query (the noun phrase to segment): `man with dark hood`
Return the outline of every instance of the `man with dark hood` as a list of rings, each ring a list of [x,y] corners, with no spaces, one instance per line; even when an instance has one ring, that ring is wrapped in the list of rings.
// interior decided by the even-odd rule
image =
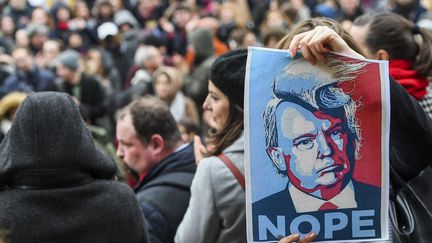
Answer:
[[[9,238],[13,243],[26,242],[113,242],[147,242],[147,234],[143,217],[133,191],[128,186],[112,180],[116,170],[115,163],[106,155],[97,149],[89,132],[86,127],[72,98],[65,94],[50,92],[32,94],[24,100],[17,112],[12,127],[0,146],[0,227],[9,231]]]

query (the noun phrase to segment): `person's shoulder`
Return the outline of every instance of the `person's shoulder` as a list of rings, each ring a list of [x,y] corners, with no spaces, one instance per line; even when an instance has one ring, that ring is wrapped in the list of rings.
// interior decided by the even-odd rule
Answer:
[[[185,144],[178,148],[165,158],[159,164],[156,168],[163,168],[163,172],[162,175],[175,172],[195,173],[196,169],[195,157],[194,155],[193,146],[189,143],[190,144]]]
[[[290,195],[288,190],[284,188],[284,190],[271,194],[270,195],[252,203],[252,207],[254,215],[282,215],[286,214],[290,212],[296,212]]]
[[[144,184],[138,189],[137,194],[138,197],[142,196],[149,197],[149,198],[154,197],[153,194],[158,194],[155,196],[161,196],[168,193],[173,193],[176,191],[188,191],[190,187],[194,175],[193,171],[185,169],[181,170],[179,169],[178,171],[174,171],[169,173],[164,173],[157,176]]]
[[[190,157],[191,155],[194,160],[194,150],[193,145],[192,143],[188,143],[183,145],[184,147],[179,150],[176,154],[178,154],[180,156],[188,156]]]
[[[100,86],[99,82],[98,81],[96,76],[90,75],[83,73],[81,79],[81,80],[83,86],[87,85],[92,86]]]
[[[352,180],[355,192],[355,198],[359,209],[374,209],[378,210],[381,200],[381,188],[379,187],[363,183],[358,181]]]
[[[269,195],[268,196],[256,201],[253,203],[254,207],[261,207],[270,205],[272,202],[279,201],[284,201],[291,198],[289,194],[288,190],[285,189]]]
[[[207,170],[211,172],[213,172],[220,173],[221,169],[223,170],[224,168],[228,169],[228,168],[222,160],[217,156],[211,156],[201,159],[198,165],[198,169],[203,170]],[[235,164],[237,164],[233,161],[231,161]],[[227,156],[230,160],[231,158]]]
[[[6,76],[5,80],[3,82],[4,85],[11,85],[9,84],[14,83],[20,81],[19,78],[18,74],[15,72],[13,72]]]
[[[39,68],[39,72],[41,76],[41,77],[45,78],[49,78],[53,79],[55,78],[55,74],[51,71],[47,69],[43,68]]]
[[[91,182],[100,187],[108,193],[112,193],[119,197],[135,197],[135,193],[130,186],[122,182],[117,181],[113,180],[93,180],[95,181]]]
[[[225,165],[221,159],[216,156],[209,156],[211,157],[206,157],[200,160],[197,166],[196,175],[195,173],[194,181],[198,182],[202,182],[207,181],[211,184],[208,185],[217,185],[221,187],[220,182],[224,180],[222,179],[226,173],[225,168],[229,170],[227,166]]]
[[[354,188],[356,193],[365,194],[369,194],[373,195],[380,194],[381,192],[381,188],[376,186],[364,183],[359,181],[353,180],[352,180]]]
[[[223,163],[217,156],[208,156],[210,157],[205,157],[200,160],[198,166],[198,167],[203,168],[222,167]]]
[[[95,179],[86,184],[82,186],[82,190],[87,190],[96,191],[99,193],[94,195],[95,200],[101,202],[108,200],[112,202],[108,204],[104,204],[106,208],[116,209],[120,210],[122,208],[128,208],[128,214],[133,213],[133,208],[138,208],[138,205],[135,193],[130,186],[122,182],[117,181],[113,180],[109,180]],[[87,198],[84,195],[83,198]]]

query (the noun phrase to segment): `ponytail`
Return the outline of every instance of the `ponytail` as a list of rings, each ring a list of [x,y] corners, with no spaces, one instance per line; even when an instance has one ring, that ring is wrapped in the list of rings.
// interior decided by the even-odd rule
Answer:
[[[413,36],[414,34],[414,39],[417,35],[422,37],[421,38],[420,40],[417,40],[418,44],[418,51],[414,64],[415,69],[417,73],[427,78],[428,78],[432,77],[432,50],[431,52],[432,39],[431,35],[427,31],[427,30],[420,28],[416,25],[413,25],[412,32]]]

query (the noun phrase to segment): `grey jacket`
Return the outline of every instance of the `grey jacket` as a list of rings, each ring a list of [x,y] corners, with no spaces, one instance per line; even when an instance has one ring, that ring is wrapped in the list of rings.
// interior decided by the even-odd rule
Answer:
[[[203,242],[210,243],[237,243],[246,242],[245,193],[232,173],[224,163],[218,158],[213,156],[200,161],[191,187],[191,197],[187,211],[177,231],[175,238],[175,243],[199,243]],[[229,147],[224,150],[225,155],[233,162],[240,171],[244,174],[244,136],[242,135],[238,140]]]

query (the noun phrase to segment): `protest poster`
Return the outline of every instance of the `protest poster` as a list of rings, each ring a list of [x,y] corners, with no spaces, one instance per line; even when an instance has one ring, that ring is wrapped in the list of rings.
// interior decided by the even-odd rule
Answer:
[[[311,232],[318,234],[315,241],[350,242],[388,239],[388,192],[389,188],[388,151],[390,109],[389,96],[388,64],[384,61],[361,60],[332,53],[327,54],[327,63],[310,64],[298,53],[296,57],[290,58],[289,51],[255,47],[249,47],[246,76],[245,101],[246,201],[248,242],[273,242],[285,236],[296,233],[304,236]]]

